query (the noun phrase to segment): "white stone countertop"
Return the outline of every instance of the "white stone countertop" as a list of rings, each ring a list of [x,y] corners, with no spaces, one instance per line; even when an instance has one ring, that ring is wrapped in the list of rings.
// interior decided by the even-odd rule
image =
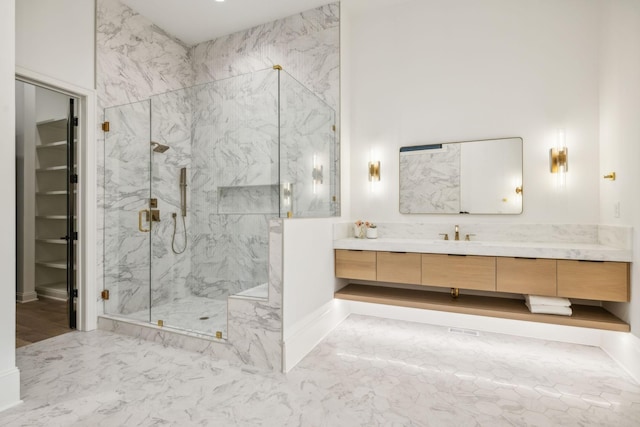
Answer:
[[[334,240],[334,249],[364,250],[377,251],[424,253],[445,254],[492,256],[561,259],[578,260],[632,262],[632,251],[599,244],[563,242],[559,243],[549,242],[520,242],[498,241],[468,241],[415,239],[395,238],[361,239],[352,237]]]

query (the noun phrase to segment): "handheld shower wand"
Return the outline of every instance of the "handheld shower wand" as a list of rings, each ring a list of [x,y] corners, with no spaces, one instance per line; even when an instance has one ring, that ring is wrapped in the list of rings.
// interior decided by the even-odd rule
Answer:
[[[186,179],[187,181],[187,169],[184,167],[180,169],[180,177],[179,181],[180,189],[180,202],[181,212],[184,234],[184,248],[180,251],[175,248],[175,238],[177,230],[177,213],[173,213],[172,216],[174,223],[174,227],[171,245],[172,246],[172,250],[175,254],[179,254],[183,253],[186,249],[187,245],[187,236],[186,223],[185,219],[187,211],[186,205],[186,201],[187,193],[186,195],[187,184]]]
[[[186,204],[186,195],[187,197],[186,190],[187,186],[186,179],[186,174],[187,170],[184,166],[180,171],[180,195],[181,211],[182,217],[186,217],[186,211],[187,213]]]

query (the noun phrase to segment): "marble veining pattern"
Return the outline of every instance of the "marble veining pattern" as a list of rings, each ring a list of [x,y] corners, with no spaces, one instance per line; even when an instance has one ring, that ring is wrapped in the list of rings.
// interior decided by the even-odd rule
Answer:
[[[399,238],[428,239],[441,239],[440,233],[448,233],[451,239],[454,231],[454,224],[460,224],[460,237],[470,233],[475,234],[474,240],[481,241],[528,242],[565,242],[595,244],[599,243],[598,236],[598,226],[591,224],[539,224],[517,223],[475,223],[471,222],[423,223],[408,222],[404,223],[378,223],[375,217],[367,218],[377,223],[379,228],[379,234],[384,237]]]
[[[107,313],[133,316],[133,320],[145,321],[145,310],[155,306],[170,307],[170,303],[192,297],[219,300],[269,281],[268,300],[234,300],[229,315],[229,343],[191,340],[199,335],[189,331],[183,338],[164,330],[102,318],[99,323],[104,327],[172,345],[185,345],[203,352],[277,370],[281,368],[281,273],[268,270],[269,220],[274,214],[240,215],[229,211],[217,212],[217,186],[272,185],[278,175],[271,166],[278,160],[275,136],[277,132],[277,72],[270,67],[275,63],[286,64],[286,69],[315,93],[315,97],[335,111],[339,105],[339,4],[335,3],[250,29],[191,48],[185,46],[117,0],[99,0],[97,4],[97,83],[99,124],[107,110],[118,115],[127,126],[133,118],[126,114],[127,104],[150,99],[151,124],[138,121],[140,144],[125,148],[132,152],[112,153],[113,147],[100,137],[106,151],[98,156],[99,176],[104,178],[104,186],[98,187],[99,213],[106,212],[105,222],[100,221],[99,235],[106,235],[98,243],[98,258],[106,260],[97,284],[99,291],[108,286],[116,297],[104,305]],[[184,254],[173,254],[169,248],[174,224],[170,214],[179,210],[177,179],[181,167],[188,167],[188,211],[186,223],[189,244]],[[158,197],[161,219],[147,236],[140,236],[135,225],[139,202],[150,197]],[[151,195],[133,166],[130,170],[108,162],[116,155],[125,155],[116,161],[144,168],[151,164]],[[299,209],[311,212],[326,210],[328,203],[321,204],[313,197],[297,204]],[[333,120],[310,120],[303,130],[311,132],[321,123],[324,136],[329,135],[327,123],[338,118],[333,111]],[[169,145],[169,152],[148,155],[148,139]],[[120,188],[120,180],[138,191],[123,199],[111,190]],[[337,172],[339,148],[334,148],[333,156],[326,156],[327,169]],[[319,117],[317,105],[298,115],[305,119]],[[252,202],[245,199],[232,201],[242,208]],[[182,224],[179,220],[177,242],[182,243]],[[338,182],[332,182],[330,194],[338,194]],[[144,250],[150,238],[151,259]],[[300,90],[295,101],[305,100]],[[254,78],[262,68],[264,78]],[[339,204],[336,200],[330,207],[335,210]],[[151,269],[151,285],[148,279],[149,265]],[[192,84],[213,81],[197,87]]]
[[[152,95],[171,91],[192,85],[193,75],[189,48],[137,13],[117,0],[98,0],[96,4],[96,82],[98,123],[108,120],[115,114],[122,114],[125,121],[131,123],[133,118],[128,116],[126,103],[147,102]],[[118,208],[111,189],[119,185],[118,179],[135,179],[139,190],[143,191],[142,170],[137,171],[131,170],[132,176],[114,176],[113,171],[113,147],[106,141],[117,140],[98,129],[97,145],[104,145],[104,150],[97,151],[98,177],[98,226],[97,257],[100,261],[97,271],[98,304],[99,312],[103,311],[100,291],[112,284],[114,279],[124,281],[123,288],[129,287],[128,293],[136,292],[142,295],[126,303],[130,306],[117,312],[128,313],[142,309],[144,304],[140,285],[144,282],[134,283],[125,276],[111,270],[114,245],[110,235],[112,224],[108,223],[109,211]],[[139,169],[144,169],[149,162],[148,143],[152,126],[148,122],[150,114],[146,114],[147,127],[134,133],[142,139],[136,147],[144,151],[133,157],[127,157],[130,153],[117,153],[126,161],[135,161]],[[166,271],[157,274],[177,277],[185,275],[182,266],[174,266],[170,274]],[[157,230],[164,235],[171,216],[167,215],[165,221]],[[175,159],[179,144],[171,141],[175,146],[171,159]],[[124,263],[131,266],[138,262],[130,258]],[[110,303],[106,310],[115,309],[115,305]],[[148,274],[149,257],[147,252],[146,269]],[[148,275],[145,281],[148,301]],[[115,106],[123,106],[119,108],[111,108],[111,115],[108,109]],[[161,292],[155,294],[167,297]],[[147,184],[146,198],[149,193]]]
[[[244,368],[205,354],[198,354],[103,331],[84,333],[75,332],[17,349],[17,364],[21,371],[23,404],[0,414],[0,424],[7,426],[84,425],[101,426],[137,425],[342,426],[392,425],[397,426],[607,426],[630,427],[640,425],[640,387],[599,348],[486,333],[475,335],[452,332],[443,327],[352,315],[338,327],[288,374]]]
[[[161,343],[166,346],[185,349],[227,360],[239,364],[251,365],[259,368],[278,371],[282,370],[282,222],[281,218],[269,221],[268,299],[248,298],[228,298],[228,331],[226,340],[214,340],[197,332],[184,330],[180,333],[145,323],[128,322],[114,317],[110,318],[99,317],[99,329],[110,331],[142,339]]]
[[[353,227],[348,224],[334,224],[334,248],[341,249],[391,251],[401,251],[498,256],[510,256],[628,262],[632,262],[632,228],[624,226],[612,226],[569,224],[493,224],[465,223],[459,224],[460,241],[454,241],[454,224],[394,223],[378,223],[379,239],[353,239]],[[464,241],[465,234],[474,234],[470,241]],[[448,233],[449,241],[444,241],[440,233]]]
[[[400,152],[399,193],[399,209],[401,213],[459,213],[461,209],[461,146],[457,144],[445,144],[441,149]]]

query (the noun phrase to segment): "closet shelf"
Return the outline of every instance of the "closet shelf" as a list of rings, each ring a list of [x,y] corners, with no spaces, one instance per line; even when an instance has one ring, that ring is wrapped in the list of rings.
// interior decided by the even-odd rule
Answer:
[[[65,195],[67,194],[67,191],[65,190],[54,190],[56,191],[51,191],[37,192],[36,195],[45,196]],[[74,195],[76,192],[77,191],[73,191]]]
[[[36,239],[36,242],[41,243],[53,244],[60,245],[65,245],[67,244],[66,240],[60,239]],[[76,244],[75,240],[74,243],[75,244]]]
[[[36,126],[41,126],[45,125],[52,128],[56,128],[65,129],[66,131],[67,122],[67,118],[65,117],[60,117],[62,118],[58,118],[48,119],[36,122]]]
[[[54,142],[45,144],[37,145],[36,148],[37,149],[60,148],[66,148],[67,143],[66,139],[62,141]]]
[[[66,220],[68,216],[64,215],[40,215],[35,217],[37,218],[35,219],[40,219],[59,220]],[[74,216],[73,218],[75,219],[76,217]]]
[[[68,193],[64,190],[57,190],[55,191],[51,191],[37,192],[36,195],[43,196],[65,195]]]
[[[66,165],[61,165],[63,166],[56,166],[44,168],[40,168],[36,169],[37,174],[38,173],[49,172],[66,171],[67,169]],[[74,165],[74,168],[78,167],[76,166],[78,165]]]
[[[67,267],[66,260],[62,259],[61,260],[41,261],[36,261],[36,263],[35,264],[40,266],[58,269],[65,269],[65,271]],[[75,265],[74,268],[75,270]]]
[[[68,241],[58,237],[66,233],[62,229],[69,218],[64,201],[67,196],[67,190],[73,191],[74,187],[69,187],[67,175],[71,164],[67,165],[69,145],[67,141],[68,119],[59,117],[37,123],[38,143],[35,148],[38,168],[34,168],[36,179],[36,187],[32,191],[37,203],[36,211],[31,214],[35,216],[35,228],[38,234],[35,238],[36,251],[36,258],[31,260],[35,273],[36,291],[38,295],[63,300],[67,299],[67,285],[62,276],[76,273],[75,259],[72,263],[74,271],[68,272],[67,257],[66,252]],[[72,170],[77,172],[77,166],[74,162]],[[75,215],[71,219],[76,220]]]

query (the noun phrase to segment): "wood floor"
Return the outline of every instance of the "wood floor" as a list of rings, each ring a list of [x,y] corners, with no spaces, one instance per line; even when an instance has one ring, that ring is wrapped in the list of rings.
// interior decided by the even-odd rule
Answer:
[[[40,300],[27,303],[16,303],[16,347],[20,347],[66,333],[71,331],[68,326],[66,310],[66,302],[51,299],[41,298]]]

